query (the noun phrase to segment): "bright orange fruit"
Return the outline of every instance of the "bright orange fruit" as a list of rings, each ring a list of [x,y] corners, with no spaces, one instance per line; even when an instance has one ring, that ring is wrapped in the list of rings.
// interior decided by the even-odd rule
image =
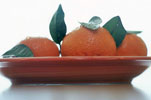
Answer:
[[[65,37],[63,40],[61,47],[61,52],[62,56],[114,56],[116,53],[116,45],[114,40],[110,33],[104,28],[102,28],[102,27],[96,30],[91,30],[82,26],[80,28],[71,32],[67,35]]]
[[[117,49],[117,56],[147,56],[147,48],[143,40],[135,34],[127,34],[121,44]]]
[[[30,37],[28,38],[27,38],[19,43],[22,44],[23,44],[29,47],[33,53],[34,55],[34,57],[47,56],[59,56],[59,51],[57,45],[52,41],[47,38],[37,37]]]

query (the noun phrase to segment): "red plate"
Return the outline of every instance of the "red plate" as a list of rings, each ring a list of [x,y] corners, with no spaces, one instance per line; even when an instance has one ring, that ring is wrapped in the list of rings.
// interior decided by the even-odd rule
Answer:
[[[44,57],[14,58],[1,58],[0,61],[0,69],[2,74],[10,79],[14,83],[121,83],[125,82],[128,83],[135,77],[140,74],[145,70],[151,65],[151,57],[137,57],[107,56],[96,56],[92,57],[87,56],[89,57]]]

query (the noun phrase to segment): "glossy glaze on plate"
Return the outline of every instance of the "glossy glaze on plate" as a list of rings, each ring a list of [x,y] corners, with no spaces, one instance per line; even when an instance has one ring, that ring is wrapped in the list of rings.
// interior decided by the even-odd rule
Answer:
[[[87,56],[89,57],[41,57],[21,58],[1,58],[0,60],[0,64],[1,68],[0,69],[2,74],[10,79],[14,83],[66,83],[122,83],[124,82],[129,83],[135,77],[140,74],[145,70],[151,65],[151,57],[130,57],[108,56],[104,57],[104,56],[101,57],[97,56],[91,57]]]

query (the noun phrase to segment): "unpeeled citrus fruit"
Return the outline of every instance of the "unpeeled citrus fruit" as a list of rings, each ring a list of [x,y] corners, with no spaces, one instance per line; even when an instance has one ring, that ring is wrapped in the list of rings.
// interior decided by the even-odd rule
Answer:
[[[144,42],[140,37],[135,34],[127,34],[121,44],[117,49],[117,56],[147,56],[147,48]]]
[[[109,32],[104,28],[101,27],[96,30],[91,30],[82,26],[80,28],[75,30],[71,32],[67,35],[65,37],[63,40],[61,47],[61,52],[62,56],[114,56],[116,53],[116,47],[115,42],[113,38]]]
[[[59,56],[59,51],[57,45],[52,41],[47,38],[39,37],[29,37],[24,40],[19,43],[22,44],[23,44],[29,47],[33,53],[35,57],[46,56]]]

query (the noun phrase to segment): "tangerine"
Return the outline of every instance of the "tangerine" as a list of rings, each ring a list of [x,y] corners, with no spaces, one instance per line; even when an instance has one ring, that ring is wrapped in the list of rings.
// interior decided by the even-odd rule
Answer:
[[[73,31],[66,35],[62,42],[61,48],[61,52],[62,56],[112,56],[116,55],[116,45],[114,40],[110,33],[105,29],[106,28],[101,27],[96,30],[91,30],[82,26],[80,26],[80,28]]]
[[[34,55],[34,57],[47,56],[59,56],[59,51],[57,45],[52,41],[47,38],[41,37],[30,37],[26,38],[26,39],[21,41],[20,44],[23,44],[30,48]]]
[[[147,48],[144,42],[140,37],[135,34],[129,34],[131,33],[127,34],[121,44],[117,49],[117,54],[115,55],[120,56],[147,56]]]

